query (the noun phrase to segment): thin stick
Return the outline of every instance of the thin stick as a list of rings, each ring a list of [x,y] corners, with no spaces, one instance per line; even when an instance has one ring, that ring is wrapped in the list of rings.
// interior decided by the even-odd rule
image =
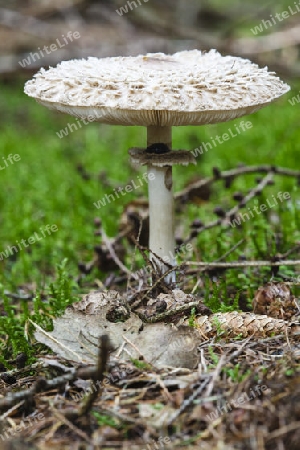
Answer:
[[[246,239],[241,239],[240,241],[231,248],[224,254],[219,258],[215,260],[215,262],[219,262],[226,258],[228,256],[238,248],[245,240]],[[192,294],[194,294],[196,291],[198,287],[202,280],[200,279],[202,278],[198,278],[198,279],[191,293]]]
[[[249,193],[236,205],[226,212],[225,217],[217,219],[203,226],[198,229],[196,234],[192,233],[183,243],[186,244],[196,237],[202,232],[206,230],[210,229],[218,225],[225,225],[230,226],[230,219],[253,198],[262,192],[263,189],[272,181],[273,177],[273,173],[268,173],[260,182],[259,184],[249,191]]]
[[[231,248],[224,254],[219,258],[214,261],[216,262],[221,262],[223,260],[237,249],[245,240],[244,238],[239,241]]]
[[[111,256],[114,261],[122,271],[126,273],[129,277],[133,277],[136,281],[138,278],[138,276],[127,269],[127,268],[121,261],[116,254],[114,249],[109,239],[106,235],[104,231],[102,229],[102,233],[101,235],[102,239],[108,250]]]
[[[67,417],[57,410],[53,408],[51,408],[51,410],[54,416],[67,426],[75,433],[80,437],[90,444],[93,444],[93,442],[89,437],[87,434],[77,427],[71,422],[66,418]]]
[[[69,410],[65,412],[65,417],[72,420],[87,415],[91,409],[100,392],[103,388],[102,380],[103,380],[109,354],[110,345],[109,343],[109,339],[107,335],[102,335],[99,340],[98,358],[96,370],[93,373],[92,378],[93,384],[93,388],[89,394],[85,397],[79,409],[80,410],[75,409]]]
[[[185,265],[203,267],[204,269],[209,268],[227,268],[248,267],[271,266],[279,266],[283,265],[292,266],[300,265],[300,260],[282,260],[278,261],[244,261],[222,262],[197,262],[189,261],[185,262]]]
[[[56,379],[48,380],[40,376],[35,383],[30,388],[17,392],[8,392],[6,396],[0,399],[0,411],[11,407],[21,401],[30,399],[34,397],[34,394],[41,392],[45,392],[64,385],[68,382],[73,381],[77,378],[87,379],[94,378],[96,370],[94,366],[93,367],[83,368],[77,370],[73,370],[66,374],[55,378]]]
[[[264,173],[271,173],[275,174],[300,178],[300,171],[290,169],[286,168],[269,165],[260,165],[258,166],[245,166],[230,170],[226,171],[220,171],[217,176],[212,177],[198,181],[190,185],[186,188],[179,192],[175,194],[175,198],[177,201],[185,198],[192,189],[197,189],[201,188],[205,186],[209,186],[217,180],[225,180],[247,174]]]
[[[202,382],[199,387],[198,387],[194,390],[192,395],[183,401],[180,407],[176,410],[175,411],[168,420],[167,423],[168,426],[172,424],[187,407],[192,403],[194,399],[202,393],[207,385],[209,384],[210,380],[210,378],[208,378]]]

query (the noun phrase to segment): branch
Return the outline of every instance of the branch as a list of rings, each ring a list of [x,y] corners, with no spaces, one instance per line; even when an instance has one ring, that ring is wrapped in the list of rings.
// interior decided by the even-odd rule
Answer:
[[[202,232],[212,228],[219,225],[224,225],[228,227],[230,226],[230,221],[241,208],[245,207],[248,202],[253,198],[262,192],[263,189],[272,181],[273,177],[273,171],[263,178],[257,186],[250,190],[248,194],[235,206],[225,213],[224,217],[215,220],[211,222],[206,225],[204,225],[197,229],[192,231],[189,237],[184,241],[184,245],[185,245],[198,236]]]
[[[270,173],[287,176],[295,177],[300,179],[300,171],[269,165],[261,165],[257,166],[244,166],[222,172],[217,169],[213,177],[198,181],[190,185],[186,188],[179,192],[175,194],[176,201],[180,201],[185,199],[188,195],[191,190],[201,188],[205,186],[209,186],[218,180],[229,180],[245,174],[266,173]]]
[[[188,261],[183,264],[190,266],[196,266],[204,270],[208,268],[227,268],[248,267],[271,266],[280,266],[284,265],[289,266],[293,266],[300,265],[300,260],[282,260],[278,261],[244,261],[222,262],[198,262]]]

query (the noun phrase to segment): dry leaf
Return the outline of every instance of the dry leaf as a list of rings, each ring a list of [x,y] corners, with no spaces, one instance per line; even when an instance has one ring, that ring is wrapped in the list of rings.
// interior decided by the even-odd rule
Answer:
[[[104,334],[108,335],[114,350],[112,355],[119,355],[123,360],[137,359],[142,355],[145,361],[159,367],[181,367],[194,368],[198,362],[197,348],[201,341],[201,337],[195,329],[187,326],[176,327],[172,325],[160,323],[154,324],[143,324],[137,315],[130,312],[126,303],[116,291],[102,292],[95,291],[87,295],[79,302],[67,308],[63,316],[54,319],[54,330],[48,333],[35,324],[37,330],[35,334],[36,339],[50,348],[64,358],[90,364],[95,363],[97,355],[98,337]]]

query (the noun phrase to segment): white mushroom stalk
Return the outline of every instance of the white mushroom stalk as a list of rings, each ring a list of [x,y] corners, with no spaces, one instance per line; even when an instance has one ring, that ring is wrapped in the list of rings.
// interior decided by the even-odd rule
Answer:
[[[174,227],[174,202],[172,189],[173,185],[172,176],[172,166],[167,166],[159,167],[148,164],[148,180],[150,232],[149,235],[149,247],[151,251],[165,261],[174,266],[176,262],[174,255],[175,248]],[[149,126],[147,129],[147,148],[156,143],[165,144],[171,151],[172,147],[172,131],[171,127]],[[166,277],[166,281],[175,281],[175,271],[170,276]],[[161,269],[162,273],[168,269],[158,262],[156,263]]]
[[[247,59],[229,56],[223,56],[215,50],[203,53],[197,49],[168,55],[161,53],[142,55],[134,57],[91,58],[79,60],[64,61],[55,68],[41,69],[25,86],[25,93],[49,108],[58,110],[75,116],[84,120],[101,122],[106,124],[147,127],[147,149],[155,144],[165,145],[171,150],[163,156],[140,149],[130,149],[131,158],[140,164],[147,165],[149,174],[156,176],[154,180],[149,179],[150,236],[149,245],[151,251],[174,266],[174,220],[172,186],[172,165],[177,164],[188,164],[196,161],[185,151],[172,151],[171,127],[176,126],[211,124],[228,121],[257,111],[289,91],[290,87],[279,79],[275,73],[268,71],[267,67],[261,68]],[[165,274],[166,266],[160,262],[160,267]],[[174,281],[174,274],[166,280]]]
[[[148,145],[146,149],[134,148],[128,149],[133,163],[141,165],[146,165],[148,169],[149,214],[150,229],[149,246],[151,253],[150,257],[159,273],[163,274],[170,269],[176,264],[175,254],[174,217],[174,202],[172,190],[173,185],[172,174],[172,166],[177,164],[186,165],[191,163],[197,164],[191,152],[183,150],[171,151],[171,127],[149,126],[147,129],[147,141]],[[176,281],[174,270],[164,277],[167,282]]]
[[[149,164],[148,169],[148,182],[149,204],[149,248],[151,251],[150,259],[154,260],[162,273],[168,270],[167,266],[161,263],[155,257],[156,254],[164,261],[173,266],[176,264],[174,253],[175,249],[174,228],[174,212],[172,186],[172,167],[155,167]],[[166,277],[166,281],[175,281],[175,275],[174,271],[171,275]]]

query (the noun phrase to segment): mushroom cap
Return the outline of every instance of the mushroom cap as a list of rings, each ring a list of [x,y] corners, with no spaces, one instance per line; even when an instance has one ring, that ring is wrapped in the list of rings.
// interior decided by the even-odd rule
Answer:
[[[197,125],[222,122],[255,112],[288,91],[290,87],[284,83],[272,72],[268,72],[267,67],[261,68],[247,59],[230,56],[223,56],[214,49],[206,53],[198,50],[191,50],[168,55],[161,53],[146,54],[133,57],[88,58],[88,59],[64,61],[54,68],[42,69],[25,85],[25,93],[32,97],[45,106],[91,121],[97,121],[109,124],[155,126]]]

